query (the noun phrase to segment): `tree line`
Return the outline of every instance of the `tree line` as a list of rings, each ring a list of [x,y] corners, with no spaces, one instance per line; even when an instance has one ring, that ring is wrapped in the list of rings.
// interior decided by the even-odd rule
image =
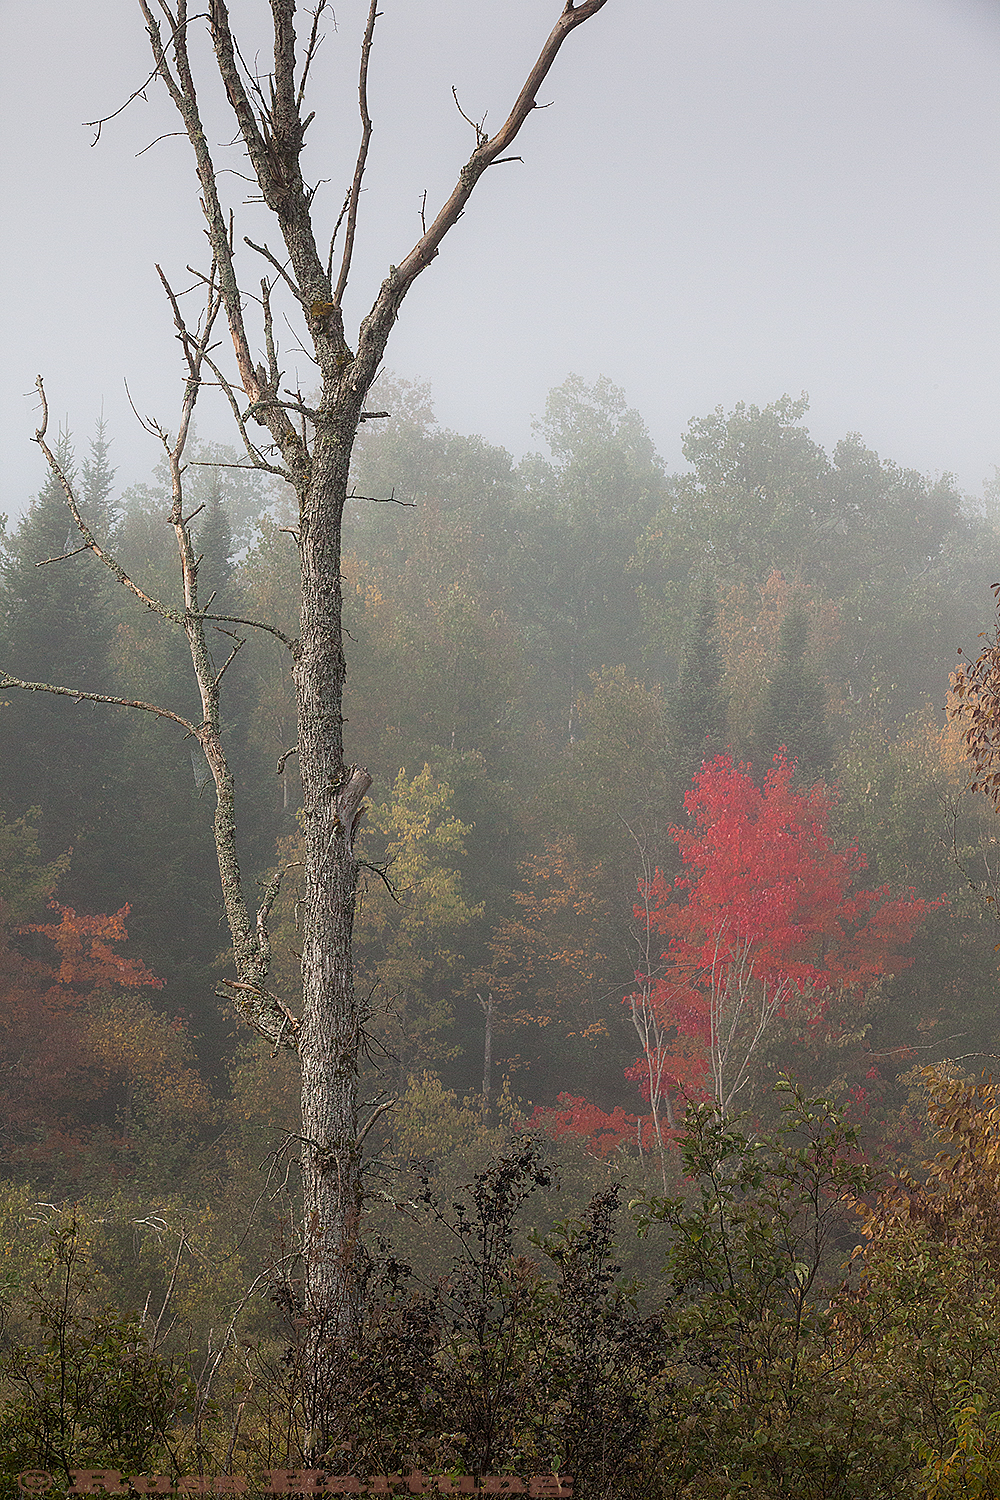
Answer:
[[[559,1151],[580,1207],[618,1181],[651,1196],[678,1190],[691,1214],[683,1155],[704,1130],[725,1154],[782,1123],[780,1079],[838,1101],[825,1107],[867,1152],[914,1171],[933,1133],[935,1100],[994,1051],[995,930],[988,898],[990,813],[967,796],[960,723],[946,714],[959,641],[978,636],[993,521],[943,482],[931,483],[867,455],[872,493],[854,488],[856,532],[835,530],[846,589],[831,583],[824,496],[839,497],[844,444],[832,463],[806,435],[801,401],[690,423],[689,475],[669,476],[621,391],[572,378],[551,395],[538,434],[549,450],[516,463],[502,449],[438,428],[426,389],[385,378],[382,399],[393,414],[362,437],[352,487],[358,496],[394,490],[399,504],[352,500],[342,569],[356,689],[348,678],[347,731],[365,743],[375,786],[358,841],[364,870],[355,946],[369,1048],[362,1084],[390,1080],[398,1104],[374,1125],[366,1245],[385,1235],[429,1283],[446,1250],[427,1200],[421,1228],[405,1175],[425,1157],[424,1193],[448,1194],[502,1153],[512,1128]],[[288,1157],[298,1128],[290,1061],[243,1036],[214,990],[224,957],[203,752],[173,724],[35,695],[2,706],[5,980],[3,1113],[8,1193],[90,1198],[159,1205],[172,1233],[210,1183],[230,1200],[205,1229],[236,1244],[241,1211],[254,1226],[233,1273],[193,1294],[192,1343],[215,1298],[274,1257],[274,1234],[289,1233],[290,1193],[250,1215],[259,1167]],[[65,496],[51,480],[4,543],[3,652],[33,681],[62,681],[193,710],[183,655],[155,615],[126,612],[85,553],[67,559]],[[291,999],[297,977],[302,840],[289,667],[276,645],[249,639],[235,661],[227,704],[249,794],[239,832],[245,865],[262,887],[288,867],[271,925],[274,988]],[[285,490],[231,465],[234,454],[205,446],[194,477],[203,508],[193,535],[221,614],[267,617],[294,629],[297,562]],[[176,586],[165,471],[116,495],[109,433],[100,426],[78,467],[67,435],[59,461],[78,480],[89,522],[141,586],[169,599]],[[767,548],[720,557],[707,517],[744,502],[757,516],[771,494],[791,518]],[[909,539],[926,523],[930,555],[887,546],[880,566],[871,527],[890,494]],[[112,1248],[103,1275],[122,1288],[138,1270]],[[647,1249],[633,1237],[627,1269],[656,1283]],[[842,1225],[823,1272],[835,1279],[835,1250],[864,1238]],[[246,1336],[281,1341],[265,1313],[255,1313]],[[491,1029],[492,1090],[482,1088],[486,1025]],[[786,483],[789,450],[809,482]],[[841,560],[853,535],[859,577]]]

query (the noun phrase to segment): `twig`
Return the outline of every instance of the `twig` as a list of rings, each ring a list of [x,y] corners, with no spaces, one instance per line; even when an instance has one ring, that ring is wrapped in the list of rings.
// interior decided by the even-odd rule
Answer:
[[[143,84],[132,93],[120,107],[108,116],[82,123],[88,128],[96,126],[97,132],[91,146],[95,146],[99,140],[103,124],[108,123],[115,118],[127,108],[129,104],[139,97],[145,98],[145,90],[161,70],[159,61]],[[197,20],[211,18],[205,13],[200,13],[176,23],[168,44],[173,41],[182,28]]]
[[[482,122],[478,123],[474,121],[465,113],[460,104],[455,86],[453,84],[452,89],[454,101],[462,118],[475,130],[477,141],[477,149],[487,142],[488,137],[484,129],[486,117],[485,113]]]
[[[327,279],[330,280],[332,276],[332,264],[335,245],[340,228],[349,207],[352,195],[352,188],[348,188],[331,236],[326,271]]]
[[[35,567],[41,567],[57,561],[67,560],[91,549],[86,542],[79,547],[69,552],[56,556],[37,561]]]
[[[303,69],[296,101],[296,109],[300,110],[304,97],[307,80],[312,61],[322,40],[318,35],[318,27],[320,18],[327,5],[327,0],[319,0],[317,8],[313,13],[313,22],[305,57]]]
[[[289,289],[304,309],[306,306],[305,299],[290,277],[285,269],[265,246],[258,245],[244,235],[244,243],[259,253],[271,263],[285,282]]]
[[[181,623],[182,616],[148,595],[131,580],[114,558],[103,550],[88,528],[80,512],[71,486],[45,439],[48,421],[48,407],[42,377],[38,376],[36,382],[42,404],[42,425],[36,431],[34,440],[42,450],[64,492],[70,510],[87,547],[94,552],[116,577],[121,584],[126,587],[150,609],[174,623]]]
[[[214,680],[214,686],[217,690],[224,674],[235,658],[239,651],[246,642],[246,638],[242,638],[237,640],[231,651],[229,656],[217,674]]]
[[[179,132],[167,132],[156,138],[138,153],[135,153],[135,159],[137,159],[147,151],[164,139],[185,135],[185,131]],[[91,144],[96,144],[96,141]]]
[[[401,506],[409,508],[416,508],[416,502],[406,502],[396,499],[394,495],[394,489],[389,497],[372,497],[360,495],[353,489],[352,492],[346,497],[349,501],[355,499],[373,503],[394,503]]]

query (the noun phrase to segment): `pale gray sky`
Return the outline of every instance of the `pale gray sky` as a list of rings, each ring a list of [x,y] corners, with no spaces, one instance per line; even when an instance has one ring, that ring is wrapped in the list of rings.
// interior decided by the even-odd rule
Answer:
[[[386,359],[392,370],[431,381],[440,422],[526,452],[548,389],[572,373],[615,380],[643,415],[670,468],[683,468],[680,440],[689,418],[723,406],[809,392],[812,435],[827,447],[853,429],[884,457],[931,474],[950,469],[971,494],[1000,462],[1000,4],[995,0],[613,0],[567,41],[543,94],[553,105],[528,121],[517,146],[525,162],[494,168],[406,302]],[[54,420],[67,419],[82,452],[103,402],[122,485],[147,477],[159,455],[127,407],[124,379],[140,411],[174,425],[182,375],[155,260],[180,288],[206,259],[187,141],[152,139],[179,126],[157,85],[95,136],[81,123],[116,109],[149,71],[148,45],[135,0],[0,0],[0,109],[3,119],[0,339],[0,510],[16,518],[45,477],[35,445],[34,375],[44,374]],[[503,118],[562,0],[383,0],[369,90],[375,129],[350,309],[356,321],[418,234],[421,195],[436,209],[473,144],[450,95],[454,83],[465,111],[495,127]],[[340,0],[314,75],[307,177],[329,179],[316,201],[332,226],[356,153],[354,73],[365,0]],[[241,167],[223,107],[210,110],[217,166]],[[204,437],[232,439],[222,401],[214,396],[198,419]],[[251,30],[243,51],[254,52],[264,0],[232,0]],[[311,369],[286,336],[285,368],[308,389]],[[278,244],[251,208],[236,231]],[[242,265],[248,286],[259,284],[261,261],[248,252]],[[244,185],[230,174],[226,190],[238,210]]]

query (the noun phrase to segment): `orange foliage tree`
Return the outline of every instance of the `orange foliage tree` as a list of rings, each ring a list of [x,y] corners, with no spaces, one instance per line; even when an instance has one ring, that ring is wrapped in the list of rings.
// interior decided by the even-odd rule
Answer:
[[[128,905],[109,915],[86,915],[50,900],[54,920],[0,930],[0,1132],[7,1161],[48,1165],[77,1176],[98,1131],[110,1132],[120,1145],[129,1119],[115,1118],[119,1096],[124,1093],[127,1109],[137,1085],[156,1100],[167,1098],[196,1116],[208,1105],[207,1093],[191,1062],[183,1024],[160,1016],[133,993],[138,987],[160,987],[164,983],[139,959],[125,956],[118,947],[127,940]],[[48,940],[52,951],[41,957],[39,950],[38,937]],[[26,954],[16,939],[26,939],[34,951]]]

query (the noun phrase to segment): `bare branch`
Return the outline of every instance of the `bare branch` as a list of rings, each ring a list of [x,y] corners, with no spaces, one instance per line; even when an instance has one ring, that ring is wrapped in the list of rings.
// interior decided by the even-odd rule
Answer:
[[[285,480],[290,484],[294,484],[293,476],[288,469],[268,463],[250,439],[245,426],[246,417],[240,411],[233,387],[207,352],[203,356],[204,362],[209,367],[228,400],[247,453],[253,461],[252,465],[217,465],[231,467],[251,467],[271,473]]]
[[[244,235],[244,243],[268,260],[275,268],[299,303],[305,308],[306,304],[304,297],[289,275],[284,267],[265,246],[260,246]]]
[[[234,266],[231,229],[227,225],[218,194],[216,175],[201,119],[187,52],[183,22],[186,0],[181,0],[178,11],[178,23],[171,36],[177,73],[176,78],[167,63],[159,26],[147,0],[138,0],[146,21],[157,70],[182,118],[195,156],[202,193],[201,200],[214,257],[218,265],[221,289],[243,389],[252,403],[260,400],[261,393],[246,334],[241,297]],[[212,0],[209,17],[218,56],[220,47],[229,64],[222,74],[232,101],[234,94],[239,98],[238,120],[256,169],[263,158],[263,142],[238,75],[223,0]],[[294,455],[298,445],[297,435],[285,413],[275,409],[266,422],[283,451]]]
[[[145,711],[174,721],[191,734],[197,734],[196,727],[180,716],[158,706],[143,702],[45,683],[23,681],[0,669],[0,691],[15,688],[33,691],[41,691],[73,698],[78,702],[89,701]]]
[[[377,0],[371,0],[364,38],[362,43],[359,79],[359,106],[362,125],[362,135],[350,195],[345,236],[345,244],[339,276],[333,299],[334,305],[340,308],[349,277],[354,246],[358,205],[372,131],[372,124],[368,110],[367,95],[367,79],[370,53],[377,14]]]
[[[282,753],[277,762],[276,769],[276,774],[281,775],[288,759],[293,755],[297,755],[299,746],[295,745],[288,750]]]
[[[273,324],[270,305],[270,288],[266,280],[262,277],[261,285],[265,335],[265,346],[268,363],[269,384],[272,389],[276,390],[282,377],[278,367],[276,348],[273,335]]]
[[[123,380],[123,382],[129,404],[140,425],[146,432],[152,436],[157,437],[161,436],[159,429],[152,423],[151,419],[142,417],[139,413],[132,399],[127,380]]]
[[[51,563],[72,558],[90,550],[89,545],[85,542],[81,546],[63,554],[37,561],[35,565],[37,567],[45,566]]]
[[[257,985],[225,978],[218,981],[225,989],[216,991],[217,995],[236,1004],[246,1020],[272,1043],[285,1046],[293,1050],[297,1049],[300,1024],[280,999]],[[284,1041],[284,1034],[287,1030],[290,1039]]]
[[[100,138],[103,124],[108,123],[124,111],[135,99],[140,97],[145,98],[145,91],[161,70],[156,65],[142,85],[134,91],[119,108],[107,116],[83,123],[87,128],[96,127],[97,132],[91,146],[96,146]],[[207,13],[203,13],[184,20],[176,25],[170,42],[183,25],[199,19],[208,19]]]
[[[348,209],[352,194],[352,188],[348,188],[331,236],[326,271],[328,280],[332,279],[332,264],[335,244],[340,228]]]
[[[507,119],[492,138],[481,143],[461,171],[456,186],[430,226],[398,267],[392,267],[371,310],[362,325],[353,379],[366,390],[374,378],[374,368],[381,358],[390,329],[412,281],[435,259],[442,239],[458,220],[479,179],[491,164],[504,157],[530,113],[536,108],[536,95],[570,32],[601,10],[608,0],[567,0],[564,8],[542,49]]]
[[[293,654],[297,654],[299,650],[299,643],[297,639],[290,638],[277,628],[267,623],[238,617],[216,615],[203,611],[197,611],[197,617],[203,620],[226,623],[235,623],[264,631],[271,634],[281,641]]]
[[[477,147],[481,146],[489,139],[484,129],[486,116],[484,115],[482,122],[476,123],[465,113],[460,104],[455,86],[453,84],[452,89],[453,97],[458,111],[462,117],[475,131],[477,143]]]
[[[394,489],[389,497],[371,497],[360,495],[353,489],[350,494],[346,497],[349,500],[356,499],[365,501],[371,503],[394,503],[405,508],[416,508],[416,502],[406,502],[396,499],[394,495]]]
[[[136,160],[147,151],[164,139],[177,137],[186,134],[182,131],[176,132],[167,132],[156,138],[139,152],[135,153]],[[96,144],[96,140],[91,144]]]
[[[34,441],[39,445],[64,492],[71,513],[83,538],[86,549],[92,551],[109,569],[123,586],[129,589],[148,608],[175,623],[182,623],[181,615],[147,594],[130,579],[115,559],[103,549],[94,537],[80,513],[72,488],[59,463],[45,441],[48,419],[48,407],[42,377],[38,375],[36,382],[42,405],[42,424],[35,434]]]
[[[217,690],[224,674],[235,658],[239,651],[246,642],[246,638],[242,638],[237,640],[231,651],[229,656],[217,674],[214,681],[214,687]]]
[[[271,945],[267,925],[274,902],[278,896],[284,875],[288,869],[301,866],[302,861],[292,861],[278,868],[266,887],[262,901],[256,916],[256,924],[262,974],[265,978],[270,968],[271,954]]]
[[[296,101],[296,108],[300,110],[304,97],[310,68],[322,39],[318,34],[318,29],[320,18],[326,8],[328,0],[319,0],[317,8],[313,13],[313,21],[309,41],[307,45],[305,58]]]
[[[390,1098],[377,1107],[357,1135],[355,1142],[356,1146],[360,1146],[368,1132],[382,1114],[394,1107],[398,1101],[394,1098]]]

